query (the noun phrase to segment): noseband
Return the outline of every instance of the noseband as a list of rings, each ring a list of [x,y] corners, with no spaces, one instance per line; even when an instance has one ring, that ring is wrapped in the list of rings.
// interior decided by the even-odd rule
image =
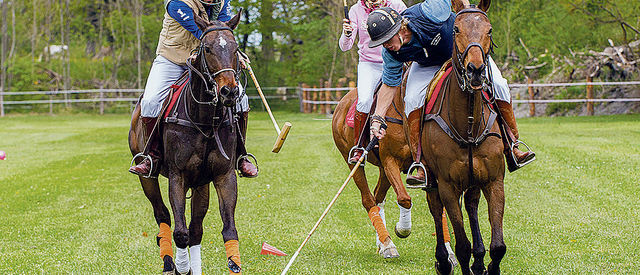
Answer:
[[[196,99],[192,91],[192,98],[196,103],[206,105],[217,105],[219,100],[218,91],[218,84],[215,77],[224,72],[232,72],[238,84],[240,77],[237,70],[232,68],[224,68],[212,73],[209,69],[205,54],[209,50],[205,47],[204,38],[206,35],[215,31],[223,31],[227,30],[233,33],[233,30],[229,27],[224,27],[215,27],[205,30],[201,37],[201,41],[200,45],[197,49],[197,54],[201,61],[199,70],[192,65],[190,60],[187,61],[187,65],[191,71],[196,73],[204,82],[206,92],[212,95],[213,99],[210,101],[200,101]],[[239,67],[240,58],[237,58],[238,62],[235,67]],[[234,54],[238,55],[237,49]]]
[[[483,61],[483,66],[486,71],[489,66],[488,61],[491,53],[492,55],[495,44],[491,33],[489,33],[490,43],[490,47],[487,53],[480,44],[476,42],[472,42],[468,44],[463,52],[461,54],[456,42],[456,37],[459,32],[458,28],[454,26],[454,32],[453,30],[455,53],[456,60],[452,63],[459,85],[462,90],[473,94],[473,90],[471,86],[471,80],[468,74],[467,69],[464,65],[464,62],[471,48],[476,47],[481,49]],[[456,18],[462,14],[471,13],[478,13],[484,15],[488,20],[488,15],[483,11],[473,6],[471,8],[467,8],[462,10],[457,13]],[[490,81],[483,73],[482,78],[483,90],[487,90],[488,87],[491,86]]]

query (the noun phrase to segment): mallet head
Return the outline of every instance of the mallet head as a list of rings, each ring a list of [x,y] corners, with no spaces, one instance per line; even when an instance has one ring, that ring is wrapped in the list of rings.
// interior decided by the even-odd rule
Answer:
[[[290,129],[292,125],[290,122],[285,122],[282,129],[279,134],[277,139],[272,150],[272,152],[277,153],[279,152],[283,144],[286,139]]]

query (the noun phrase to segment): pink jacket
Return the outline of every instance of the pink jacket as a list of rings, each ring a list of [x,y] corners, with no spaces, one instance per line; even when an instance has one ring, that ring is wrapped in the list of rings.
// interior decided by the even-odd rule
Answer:
[[[355,40],[356,33],[359,37],[358,46],[359,61],[379,63],[383,63],[381,53],[383,47],[369,48],[368,44],[371,40],[366,29],[366,23],[368,15],[365,10],[365,8],[360,0],[358,2],[350,8],[349,16],[354,32],[350,37],[346,37],[343,31],[339,40],[339,45],[342,51],[347,51],[351,49]],[[402,0],[387,0],[387,5],[400,13],[406,9],[406,6]]]

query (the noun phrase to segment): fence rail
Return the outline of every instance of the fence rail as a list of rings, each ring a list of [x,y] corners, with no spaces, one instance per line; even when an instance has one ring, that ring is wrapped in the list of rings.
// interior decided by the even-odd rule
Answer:
[[[593,98],[592,86],[629,86],[640,85],[640,81],[610,82],[592,82],[589,77],[586,82],[564,83],[532,83],[531,78],[528,83],[509,84],[510,88],[528,88],[529,99],[514,99],[513,103],[530,104],[530,116],[535,115],[535,104],[562,103],[586,103],[589,115],[593,115],[593,103],[616,102],[640,102],[640,98],[617,98],[601,99]],[[17,105],[55,104],[92,103],[100,103],[100,113],[103,113],[104,103],[113,102],[136,102],[144,89],[92,89],[90,90],[31,91],[9,92],[0,92],[0,109],[4,111],[4,106]],[[299,99],[301,112],[308,113],[316,112],[325,113],[331,113],[333,105],[338,104],[344,92],[348,91],[356,86],[353,81],[348,84],[349,87],[328,87],[324,88],[310,87],[304,84],[300,87],[263,87],[265,91],[276,91],[274,95],[265,95],[269,99]],[[565,87],[574,87],[576,86],[586,86],[586,98],[578,99],[536,99],[532,88]],[[49,99],[7,100],[7,96],[31,96],[34,95],[42,95],[49,96]],[[254,88],[246,88],[250,99],[254,100],[260,98]],[[93,98],[67,98],[72,94],[81,95],[94,95]],[[64,95],[65,99],[54,99],[54,96]],[[346,86],[346,81],[342,81],[339,85]],[[287,92],[294,89],[294,93]],[[328,86],[328,82],[323,83]]]

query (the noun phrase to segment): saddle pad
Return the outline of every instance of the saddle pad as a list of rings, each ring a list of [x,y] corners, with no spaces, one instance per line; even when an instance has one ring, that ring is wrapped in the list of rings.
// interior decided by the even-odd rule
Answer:
[[[429,114],[432,110],[439,93],[442,89],[443,84],[447,77],[452,71],[452,67],[449,59],[442,67],[436,74],[436,75],[429,85],[427,95],[425,100],[429,103],[425,107],[425,114]]]
[[[345,122],[349,128],[354,128],[354,119],[356,110],[357,100],[358,102],[357,97],[356,99],[353,103],[349,109],[347,114],[345,118]]]
[[[170,86],[171,91],[170,92],[170,101],[167,107],[163,116],[163,118],[167,118],[172,110],[180,95],[186,85],[190,82],[190,78],[188,74],[183,74],[175,83]]]

